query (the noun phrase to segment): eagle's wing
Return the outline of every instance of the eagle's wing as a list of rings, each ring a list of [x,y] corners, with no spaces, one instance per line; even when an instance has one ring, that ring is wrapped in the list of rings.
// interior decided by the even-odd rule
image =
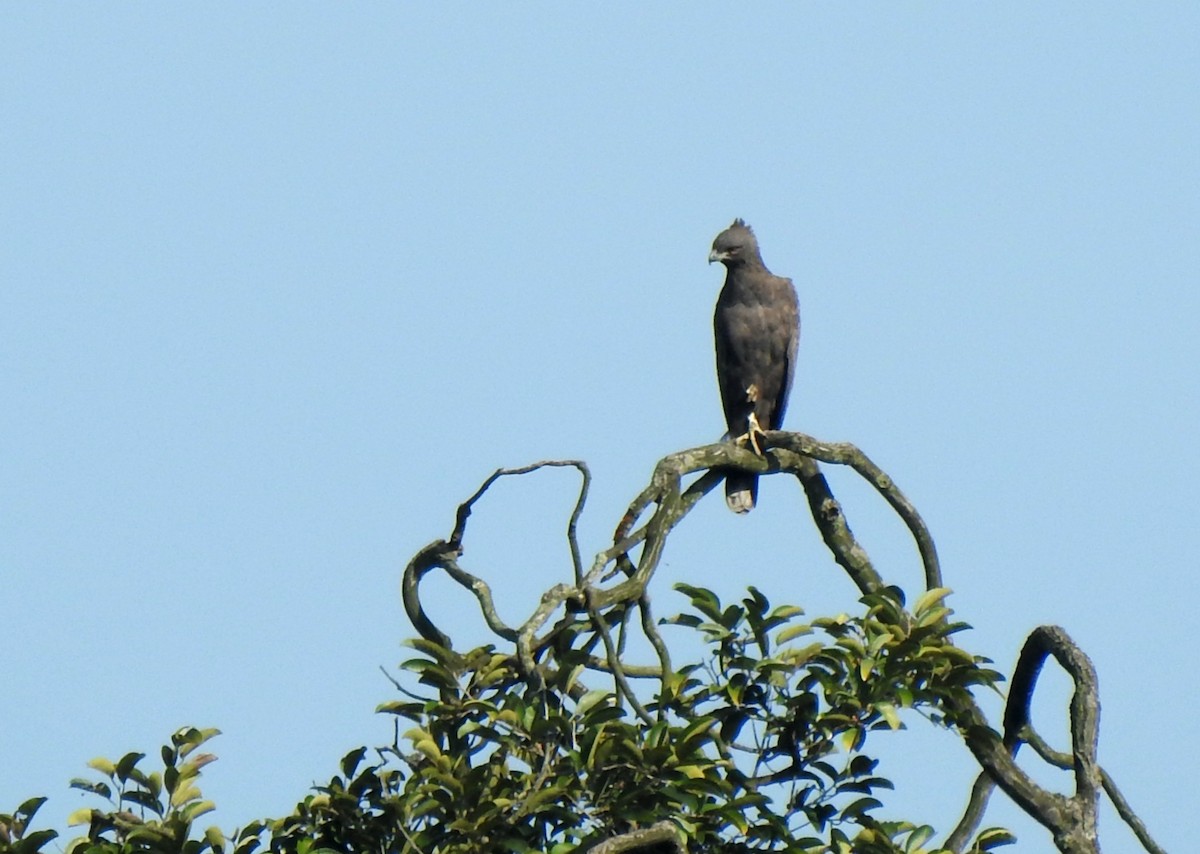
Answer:
[[[798,305],[793,284],[790,279],[780,279],[783,285],[782,296],[775,310],[775,321],[780,327],[773,333],[780,336],[784,343],[784,360],[781,384],[774,393],[774,402],[768,423],[770,429],[781,430],[791,388],[794,380],[800,332],[800,322]]]

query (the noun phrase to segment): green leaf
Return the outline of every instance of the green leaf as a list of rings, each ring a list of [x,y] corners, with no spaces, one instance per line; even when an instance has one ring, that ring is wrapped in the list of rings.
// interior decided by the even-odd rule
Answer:
[[[163,786],[163,780],[162,775],[158,772],[152,772],[147,776],[144,784],[151,795],[157,799],[161,794]]]
[[[436,643],[423,638],[409,638],[403,642],[405,646],[412,648],[424,654],[445,667],[453,669],[462,669],[464,662],[463,656]]]
[[[607,706],[596,706],[586,715],[584,725],[589,729],[608,722],[618,720],[626,716],[626,710],[616,704]]]
[[[163,783],[168,794],[173,794],[177,786],[181,776],[179,768],[173,767],[169,767],[165,769],[163,777]]]
[[[215,804],[207,799],[190,803],[181,810],[184,820],[190,823],[200,816],[209,813],[215,809]]]
[[[199,798],[201,794],[200,790],[195,786],[187,783],[178,786],[171,795],[170,800],[170,806],[177,808]]]
[[[601,702],[613,697],[612,692],[601,689],[593,689],[584,694],[579,700],[576,705],[576,714],[581,715],[586,715],[588,711]]]
[[[920,595],[914,604],[912,609],[912,613],[919,618],[923,614],[928,611],[931,607],[939,603],[952,593],[952,589],[947,587],[937,587],[926,591]]]
[[[115,770],[116,776],[123,781],[129,779],[133,774],[137,764],[146,754],[138,752],[129,752],[116,763]]]
[[[779,606],[772,610],[768,616],[770,619],[781,620],[790,620],[798,616],[802,616],[805,612],[803,608],[793,605]]]
[[[348,778],[354,777],[356,771],[366,754],[367,748],[363,746],[355,750],[351,751],[344,756],[340,764],[343,775]]]
[[[693,607],[711,620],[719,623],[721,616],[721,606],[719,598],[711,591],[704,588],[691,586],[684,583],[676,583],[673,588],[684,593],[691,601]]]
[[[117,769],[116,765],[106,758],[102,757],[98,757],[89,761],[87,765],[97,771],[107,776],[114,777],[117,773]]]
[[[192,751],[212,738],[221,734],[220,730],[216,728],[209,728],[201,729],[190,726],[178,729],[172,736],[172,742],[177,749],[179,758],[186,758]]]
[[[419,728],[413,728],[404,733],[404,737],[408,739],[412,742],[414,749],[431,759],[436,760],[442,757],[442,752],[434,740],[427,731]]]
[[[106,799],[111,799],[112,790],[106,783],[90,781],[82,778],[73,778],[69,784],[70,788],[77,789],[98,795]]]
[[[795,624],[783,629],[776,634],[775,641],[776,645],[782,645],[794,638],[813,633],[812,626],[805,624]]]
[[[711,740],[711,734],[717,727],[717,721],[711,717],[703,717],[689,724],[681,735],[676,736],[674,740],[677,750],[682,751],[690,751],[700,743]]]
[[[163,814],[163,809],[155,796],[148,792],[135,789],[130,789],[122,793],[120,800],[124,803],[126,802],[136,804],[150,810],[161,817]]]
[[[379,704],[374,711],[378,713],[386,713],[406,717],[417,722],[424,718],[426,704],[414,702],[407,700],[394,700]]]
[[[865,813],[870,810],[879,808],[883,806],[880,801],[872,797],[863,797],[854,801],[843,809],[842,808],[841,814],[844,819],[855,819],[860,817]]]
[[[1014,844],[1017,840],[1013,834],[1004,828],[993,827],[983,830],[976,838],[972,851],[989,851],[1010,844]]]
[[[764,594],[751,584],[747,586],[748,596],[744,601],[748,611],[760,616],[765,614],[770,605],[769,601]]]
[[[917,625],[922,628],[934,625],[944,620],[948,615],[952,613],[952,609],[945,607],[933,608],[920,614],[918,618]]]
[[[860,749],[865,740],[865,731],[860,727],[853,727],[844,731],[839,738],[842,748],[847,752],[852,752]]]
[[[27,800],[18,807],[14,815],[19,820],[23,822],[27,825],[29,821],[37,812],[46,801],[47,797],[35,797]]]
[[[912,831],[907,840],[905,847],[905,852],[917,852],[927,841],[933,837],[935,831],[932,827],[925,825],[916,828]]]
[[[215,851],[219,851],[223,850],[225,843],[225,837],[219,827],[215,826],[210,826],[204,833],[204,838]]]
[[[81,808],[69,814],[67,818],[68,826],[90,825],[93,815],[94,810],[91,808]]]
[[[53,830],[41,830],[25,834],[16,848],[16,854],[37,854],[47,844],[58,836],[57,832]]]
[[[898,730],[904,726],[894,705],[887,702],[879,702],[875,704],[876,710],[882,714],[888,725],[893,730]]]

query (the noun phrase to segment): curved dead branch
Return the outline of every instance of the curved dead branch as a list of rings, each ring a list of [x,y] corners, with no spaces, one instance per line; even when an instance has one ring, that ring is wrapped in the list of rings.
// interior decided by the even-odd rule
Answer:
[[[1106,791],[1117,810],[1147,851],[1157,854],[1162,851],[1129,806],[1112,780],[1096,762],[1099,714],[1098,682],[1092,663],[1060,626],[1041,626],[1027,638],[1014,671],[1004,715],[1004,734],[999,746],[1008,757],[1007,762],[982,762],[986,771],[975,781],[968,807],[945,847],[961,852],[978,827],[991,792],[997,784],[1051,832],[1061,852],[1098,852],[1097,811],[1100,790]],[[1072,748],[1070,754],[1052,751],[1035,731],[1030,718],[1030,707],[1037,680],[1046,659],[1052,655],[1073,679],[1074,687],[1069,713]],[[1023,743],[1029,743],[1042,758],[1055,766],[1074,771],[1075,793],[1070,797],[1042,790],[1014,771],[1016,755]],[[982,749],[993,755],[998,748],[994,739],[979,738],[978,742],[988,741]]]
[[[442,569],[477,598],[487,625],[499,636],[511,642],[519,641],[521,633],[503,623],[496,610],[488,584],[461,569],[456,560],[462,555],[466,525],[475,504],[497,480],[504,477],[524,475],[546,467],[573,467],[581,473],[581,489],[569,520],[566,533],[577,580],[582,576],[582,564],[577,539],[577,523],[585,504],[591,478],[590,471],[584,462],[576,460],[547,460],[520,467],[496,469],[457,510],[455,524],[448,539],[435,541],[419,551],[406,567],[402,577],[402,600],[410,621],[422,637],[449,649],[453,641],[430,620],[421,603],[419,593],[420,580],[432,569]]]
[[[852,580],[864,595],[881,589],[884,584],[868,556],[851,531],[840,504],[833,495],[826,479],[812,459],[801,458],[796,474],[805,493],[812,516],[823,539],[838,564],[843,567]]]
[[[1110,775],[1101,766],[1099,770],[1104,791],[1108,796],[1118,814],[1126,823],[1147,852],[1151,854],[1165,854],[1164,850],[1154,841],[1145,825],[1134,812]],[[1045,762],[1067,771],[1073,768],[1073,758],[1070,754],[1053,750],[1031,726],[1028,722],[1022,729],[1021,737]]]
[[[1004,714],[1005,743],[1015,757],[1019,746],[1020,733],[1029,722],[1030,704],[1037,677],[1046,658],[1051,654],[1073,679],[1074,690],[1070,704],[1070,726],[1076,792],[1070,800],[1070,826],[1052,828],[1062,850],[1091,850],[1097,843],[1097,810],[1101,785],[1096,756],[1099,733],[1099,701],[1097,676],[1090,660],[1074,643],[1063,629],[1055,626],[1043,626],[1034,630],[1026,641],[1013,675],[1010,697],[1017,701],[1008,704]]]
[[[923,564],[926,590],[942,587],[940,565],[932,535],[915,507],[896,485],[892,478],[855,446],[849,443],[823,443],[804,434],[781,431],[768,431],[765,438],[769,446],[776,449],[786,449],[812,460],[849,466],[880,493],[909,529],[918,549]]]

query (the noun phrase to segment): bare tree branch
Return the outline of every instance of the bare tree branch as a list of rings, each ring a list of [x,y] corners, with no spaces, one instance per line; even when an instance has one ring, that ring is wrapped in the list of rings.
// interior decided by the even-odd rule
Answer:
[[[940,565],[932,535],[916,508],[900,490],[892,479],[857,447],[849,443],[824,443],[804,434],[781,431],[767,431],[766,440],[770,447],[790,450],[795,453],[819,461],[850,466],[878,491],[905,523],[914,539],[923,563],[926,590],[942,587]]]
[[[626,678],[623,666],[620,661],[620,655],[614,644],[608,627],[602,615],[594,609],[589,608],[589,614],[592,618],[593,626],[601,635],[607,654],[607,661],[616,685],[618,694],[624,698],[642,721],[648,725],[653,725],[655,720],[638,700],[634,691]]]
[[[944,847],[956,852],[963,852],[979,827],[990,797],[996,786],[995,780],[985,771],[979,774],[973,785],[963,817],[947,839]]]
[[[1164,850],[1153,840],[1144,824],[1134,812],[1109,773],[1100,767],[1101,781],[1104,789],[1118,814],[1128,825],[1145,849],[1152,854],[1165,854]],[[1074,765],[1073,757],[1067,753],[1055,751],[1028,723],[1021,731],[1020,738],[1032,748],[1047,763],[1069,771]]]
[[[548,467],[572,467],[579,471],[582,479],[580,492],[567,525],[567,536],[577,581],[582,575],[582,563],[577,541],[576,526],[586,501],[591,475],[586,463],[576,460],[547,460],[516,468],[501,468],[492,473],[470,497],[458,507],[454,527],[448,539],[435,541],[417,553],[407,566],[402,578],[402,598],[409,618],[421,636],[446,648],[452,648],[452,640],[431,621],[422,606],[419,595],[420,580],[432,569],[442,569],[477,598],[486,622],[495,633],[509,641],[519,641],[520,634],[500,620],[487,584],[459,567],[456,560],[462,554],[466,525],[475,504],[497,480],[503,477],[527,474]],[[531,664],[532,655],[527,647],[525,656],[519,656],[524,664]]]
[[[864,595],[876,591],[884,586],[869,557],[851,532],[839,502],[835,499],[823,474],[811,459],[801,457],[796,473],[805,492],[813,518],[826,545],[832,553],[836,562],[845,569],[851,579]]]

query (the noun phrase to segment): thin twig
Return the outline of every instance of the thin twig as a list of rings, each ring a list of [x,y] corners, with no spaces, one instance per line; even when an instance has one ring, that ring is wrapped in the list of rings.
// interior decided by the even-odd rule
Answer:
[[[986,809],[991,793],[995,790],[996,782],[984,771],[975,779],[963,817],[947,839],[944,846],[957,854],[965,849],[978,828]]]
[[[589,609],[589,613],[593,619],[593,626],[601,636],[608,656],[608,662],[618,690],[638,716],[645,723],[649,726],[654,724],[655,720],[638,700],[634,691],[626,678],[624,671],[620,663],[618,654],[605,620],[598,610]]]

